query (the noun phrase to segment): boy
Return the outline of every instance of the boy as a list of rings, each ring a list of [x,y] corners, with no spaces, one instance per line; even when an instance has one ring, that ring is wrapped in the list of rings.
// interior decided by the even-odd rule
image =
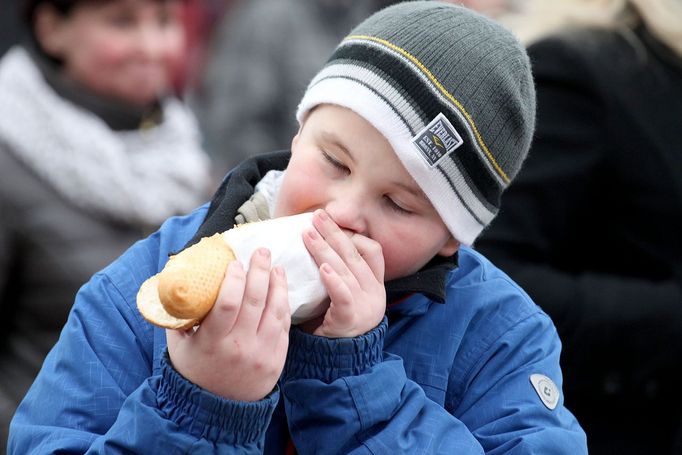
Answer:
[[[292,144],[292,152],[267,155],[244,164],[228,176],[210,204],[187,217],[169,220],[158,233],[139,243],[81,290],[67,327],[13,421],[10,449],[16,453],[58,451],[280,453],[293,446],[300,453],[585,453],[585,435],[563,404],[559,363],[560,344],[551,322],[512,281],[464,244],[470,244],[496,212],[500,193],[517,172],[528,148],[533,126],[534,94],[527,56],[510,34],[483,17],[462,8],[431,2],[410,2],[383,9],[358,26],[338,48],[305,93],[297,114],[301,127]],[[318,265],[332,303],[323,317],[290,330],[284,270],[270,267],[268,251],[255,252],[247,274],[237,262],[229,267],[215,307],[195,333],[156,330],[144,322],[135,308],[135,293],[144,280],[161,269],[169,253],[208,234],[229,228],[236,218],[250,222],[255,213],[282,216],[315,210],[313,225],[303,239]]]

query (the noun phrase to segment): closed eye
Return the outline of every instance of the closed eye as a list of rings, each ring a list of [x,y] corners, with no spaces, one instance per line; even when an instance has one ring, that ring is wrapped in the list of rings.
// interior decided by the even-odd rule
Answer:
[[[338,170],[342,172],[347,174],[350,173],[350,169],[341,162],[339,161],[335,158],[324,151],[322,151],[322,154],[325,160],[326,161],[332,166]]]
[[[410,210],[405,208],[398,203],[390,197],[388,196],[384,196],[384,198],[386,202],[390,209],[400,214],[406,215],[414,213]]]

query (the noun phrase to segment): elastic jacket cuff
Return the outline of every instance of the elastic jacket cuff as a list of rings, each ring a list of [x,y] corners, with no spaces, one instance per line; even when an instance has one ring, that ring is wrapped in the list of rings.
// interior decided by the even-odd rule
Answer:
[[[159,384],[158,397],[159,406],[169,419],[194,436],[214,441],[223,441],[235,445],[246,445],[255,443],[263,437],[279,398],[279,388],[277,387],[267,396],[260,401],[250,402],[229,400],[214,394],[190,382],[175,370],[166,351],[161,361],[161,380]]]
[[[375,328],[366,334],[352,338],[339,338],[335,339],[312,335],[304,332],[295,326],[291,329],[288,356],[284,371],[284,380],[305,379],[318,379],[326,383],[330,383],[341,377],[359,375],[372,366],[382,361],[384,340],[388,322],[385,316],[381,323]]]

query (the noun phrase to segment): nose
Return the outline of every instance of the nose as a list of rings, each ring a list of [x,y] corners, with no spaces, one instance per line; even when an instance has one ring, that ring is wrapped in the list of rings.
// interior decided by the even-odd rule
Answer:
[[[147,60],[154,61],[158,59],[163,55],[164,43],[164,33],[155,25],[146,24],[141,26],[138,33],[138,48],[140,52]]]
[[[340,194],[325,205],[325,210],[341,229],[364,235],[368,234],[367,212],[367,208],[360,195],[355,195],[349,192],[345,192],[344,194]]]

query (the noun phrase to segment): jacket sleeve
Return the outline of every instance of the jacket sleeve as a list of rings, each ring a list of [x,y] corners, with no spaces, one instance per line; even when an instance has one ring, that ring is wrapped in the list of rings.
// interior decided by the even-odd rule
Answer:
[[[563,398],[554,412],[544,408],[529,382],[529,371],[540,372],[557,377],[560,386],[560,374],[558,365],[559,343],[549,321],[544,321],[544,332],[536,334],[538,320],[522,322],[482,354],[490,356],[480,363],[478,372],[468,371],[471,378],[456,409],[447,410],[428,398],[421,387],[407,377],[401,357],[382,352],[386,321],[370,333],[358,338],[333,340],[309,335],[295,329],[292,335],[283,391],[290,430],[296,446],[301,453],[352,453],[383,454],[387,453],[462,454],[504,453],[508,454],[551,453],[579,454],[586,453],[585,435],[573,417],[563,406]],[[519,349],[518,342],[535,344],[541,342],[539,349]]]
[[[97,275],[80,290],[60,339],[48,356],[39,375],[16,413],[10,428],[9,454],[42,453],[204,453],[261,453],[264,434],[279,395],[277,390],[260,402],[246,403],[229,401],[213,395],[186,381],[170,365],[166,356],[161,356],[158,368],[153,368],[153,329],[140,317],[135,305],[135,291],[143,280],[144,270],[149,268],[149,251],[143,247],[148,240],[138,244],[112,267]],[[122,262],[139,266],[125,267]]]

